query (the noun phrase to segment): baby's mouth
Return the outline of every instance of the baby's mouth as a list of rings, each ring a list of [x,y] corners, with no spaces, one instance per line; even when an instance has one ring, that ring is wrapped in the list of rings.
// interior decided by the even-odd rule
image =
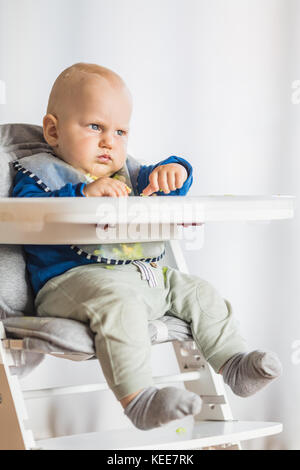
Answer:
[[[97,160],[101,163],[106,163],[110,161],[111,161],[111,156],[107,154],[105,154],[97,156]]]

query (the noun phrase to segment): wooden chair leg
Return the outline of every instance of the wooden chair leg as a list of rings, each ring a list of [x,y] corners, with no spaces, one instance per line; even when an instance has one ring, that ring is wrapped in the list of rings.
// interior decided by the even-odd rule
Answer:
[[[13,376],[10,371],[9,366],[14,364],[9,352],[2,346],[5,339],[5,335],[3,326],[0,321],[0,450],[27,450],[35,447],[34,439],[31,431],[26,429],[25,422],[28,418],[26,408],[17,376]]]

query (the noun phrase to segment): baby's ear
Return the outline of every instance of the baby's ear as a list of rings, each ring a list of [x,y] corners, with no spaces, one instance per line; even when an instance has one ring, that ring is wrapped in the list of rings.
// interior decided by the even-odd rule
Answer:
[[[47,114],[43,119],[43,131],[44,137],[47,143],[52,147],[56,147],[58,143],[57,121],[57,119],[54,115],[50,114]]]

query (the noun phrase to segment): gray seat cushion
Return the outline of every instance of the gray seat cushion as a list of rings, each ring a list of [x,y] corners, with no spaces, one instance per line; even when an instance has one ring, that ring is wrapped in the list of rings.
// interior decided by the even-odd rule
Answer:
[[[32,289],[29,282],[27,276],[23,250],[21,246],[4,245],[0,245],[0,319],[12,316],[20,316],[26,314],[34,314]],[[27,124],[8,124],[4,125],[0,125],[0,197],[7,197],[11,195],[14,173],[10,163],[15,159],[39,153],[42,151],[50,152],[50,148],[43,138],[43,132],[41,127]]]
[[[15,365],[10,367],[12,373],[22,378],[29,374],[34,368],[38,366],[45,356],[45,354],[49,354],[70,360],[79,361],[95,358],[95,353],[93,335],[89,327],[85,324],[74,320],[49,317],[8,317],[2,321],[7,338],[12,339],[22,339],[22,349],[18,343],[17,349],[10,349]],[[191,331],[189,325],[185,322],[175,317],[166,315],[157,320],[149,321],[148,326],[148,332],[152,344],[156,344],[175,340],[182,341],[187,341],[192,339]]]
[[[85,360],[95,355],[94,336],[87,324],[70,319],[57,318],[51,317],[10,317],[2,320],[5,330],[7,338],[22,339],[23,341],[22,349],[32,353],[59,355],[63,358],[64,354],[69,360],[73,354],[75,360]],[[152,344],[176,340],[182,341],[192,339],[189,325],[185,322],[175,317],[166,315],[158,320],[149,321],[148,328],[149,336]]]

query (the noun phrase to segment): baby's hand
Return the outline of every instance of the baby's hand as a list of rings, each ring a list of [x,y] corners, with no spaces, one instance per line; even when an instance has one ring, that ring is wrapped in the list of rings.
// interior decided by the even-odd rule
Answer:
[[[125,183],[119,180],[108,177],[101,177],[93,182],[86,185],[86,186],[83,190],[84,195],[88,197],[97,197],[101,196],[116,197],[128,196],[130,190]]]
[[[160,190],[167,194],[177,189],[181,188],[183,184],[186,180],[188,175],[187,171],[183,165],[176,163],[169,163],[171,164],[162,165],[155,168],[149,176],[149,183],[147,187],[143,190],[142,195],[147,196],[151,195],[151,194]]]

